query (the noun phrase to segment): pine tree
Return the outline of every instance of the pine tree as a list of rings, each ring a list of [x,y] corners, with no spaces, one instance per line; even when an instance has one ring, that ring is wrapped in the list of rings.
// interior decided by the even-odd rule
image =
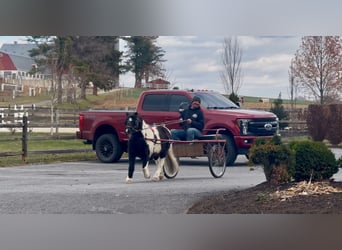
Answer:
[[[280,121],[288,119],[288,113],[285,109],[283,105],[283,101],[281,97],[281,92],[278,97],[278,98],[273,101],[274,106],[270,109],[271,112],[277,115],[277,116]],[[287,124],[289,123],[280,123],[280,127],[281,129],[289,125]]]

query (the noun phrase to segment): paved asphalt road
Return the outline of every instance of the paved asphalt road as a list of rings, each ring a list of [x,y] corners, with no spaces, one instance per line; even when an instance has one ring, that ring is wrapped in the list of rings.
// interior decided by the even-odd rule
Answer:
[[[37,165],[4,168],[0,168],[0,214],[94,214],[111,214],[132,213],[137,214],[141,213],[148,214],[175,214],[184,213],[193,202],[202,196],[214,191],[248,187],[264,181],[264,177],[261,167],[251,172],[248,167],[242,165],[247,161],[243,156],[237,166],[228,168],[223,178],[216,179],[211,176],[207,163],[207,158],[181,160],[181,168],[176,178],[159,182],[143,179],[140,162],[137,163],[133,184],[125,184],[128,162],[124,159],[115,164],[105,164],[97,162],[80,162]],[[151,170],[155,168],[154,164],[150,164]]]
[[[105,164],[97,162],[84,162],[62,163],[0,168],[0,214],[183,214],[192,203],[201,197],[217,191],[250,187],[265,181],[263,170],[259,166],[252,171],[246,165],[246,158],[240,155],[235,166],[227,168],[225,175],[221,178],[215,179],[210,174],[206,158],[195,159],[181,158],[181,168],[176,178],[157,182],[143,179],[140,162],[137,163],[133,184],[125,184],[125,178],[127,174],[127,162],[126,158],[115,164]],[[342,175],[340,172],[333,177],[338,180],[342,180]],[[342,150],[334,151],[338,157],[342,155]],[[154,170],[154,164],[150,164],[152,170]]]

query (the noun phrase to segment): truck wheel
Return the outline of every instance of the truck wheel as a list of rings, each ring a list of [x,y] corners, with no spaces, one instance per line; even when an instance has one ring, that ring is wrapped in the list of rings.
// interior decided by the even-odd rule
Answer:
[[[115,134],[103,134],[97,139],[95,147],[97,157],[101,162],[106,163],[110,163],[119,161],[123,153],[121,146]]]
[[[232,137],[228,135],[223,135],[226,139],[226,166],[230,166],[233,165],[237,157],[237,155],[234,141]]]

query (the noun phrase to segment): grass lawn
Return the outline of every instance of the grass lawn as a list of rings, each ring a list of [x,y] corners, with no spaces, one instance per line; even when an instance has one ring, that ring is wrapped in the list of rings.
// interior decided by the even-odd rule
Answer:
[[[44,163],[59,162],[72,161],[93,160],[97,159],[94,151],[87,152],[65,153],[58,154],[46,153],[32,154],[28,153],[28,157],[23,161],[21,154],[22,150],[22,142],[21,133],[16,133],[14,134],[2,132],[0,135],[0,152],[15,152],[19,154],[15,156],[4,156],[0,157],[0,167],[4,167],[37,163]],[[76,139],[58,139],[55,137],[51,137],[45,133],[29,133],[27,149],[29,151],[34,151],[68,149],[91,149],[91,145],[85,144],[80,140]],[[67,137],[71,138],[75,136],[74,134],[59,134],[59,138]]]

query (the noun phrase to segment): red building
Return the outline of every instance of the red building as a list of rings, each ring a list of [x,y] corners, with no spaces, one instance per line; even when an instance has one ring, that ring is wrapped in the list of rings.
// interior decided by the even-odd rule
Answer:
[[[150,81],[146,83],[146,88],[157,89],[168,89],[170,86],[170,82],[162,79],[160,78],[158,78],[158,79]]]
[[[28,73],[33,69],[31,68],[35,65],[35,61],[29,56],[29,51],[37,46],[34,44],[20,44],[16,43],[10,44],[3,44],[0,50],[0,78],[4,80],[9,79],[24,79],[33,77]],[[33,76],[37,78],[37,75]]]

